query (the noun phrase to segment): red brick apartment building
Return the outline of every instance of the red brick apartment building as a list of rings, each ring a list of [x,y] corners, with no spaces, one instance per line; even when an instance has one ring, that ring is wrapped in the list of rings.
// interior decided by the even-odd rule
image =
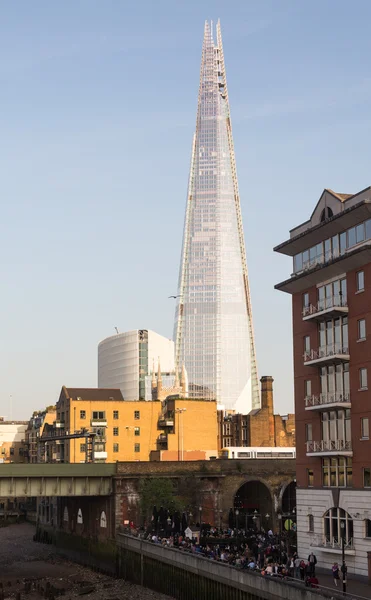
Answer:
[[[297,448],[297,491],[298,545],[300,556],[306,557],[313,549],[321,566],[330,568],[333,563],[341,560],[341,547],[344,540],[346,560],[350,572],[367,575],[367,553],[371,551],[371,450],[370,431],[371,409],[371,187],[353,195],[336,193],[328,189],[324,190],[309,220],[290,231],[290,239],[280,244],[273,250],[293,257],[293,272],[290,278],[274,287],[292,295],[295,405]]]

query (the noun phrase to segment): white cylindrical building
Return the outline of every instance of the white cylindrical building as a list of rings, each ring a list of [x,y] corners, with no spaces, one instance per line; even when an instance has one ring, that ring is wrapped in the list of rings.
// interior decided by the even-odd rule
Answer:
[[[98,346],[98,388],[115,388],[120,389],[125,400],[151,400],[146,391],[146,379],[152,371],[154,363],[156,373],[159,360],[161,365],[161,373],[166,374],[174,374],[174,341],[149,330],[133,330],[128,332],[116,334],[101,341]]]

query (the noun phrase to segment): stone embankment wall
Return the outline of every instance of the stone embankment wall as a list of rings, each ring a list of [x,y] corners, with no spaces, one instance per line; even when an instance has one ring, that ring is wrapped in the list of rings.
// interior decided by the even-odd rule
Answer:
[[[243,572],[225,565],[173,549],[166,548],[136,539],[119,533],[117,537],[118,563],[118,576],[131,582],[148,587],[158,592],[164,593],[178,600],[226,600],[319,600],[325,597],[299,584],[288,585],[284,582],[270,578],[264,578],[258,574]]]

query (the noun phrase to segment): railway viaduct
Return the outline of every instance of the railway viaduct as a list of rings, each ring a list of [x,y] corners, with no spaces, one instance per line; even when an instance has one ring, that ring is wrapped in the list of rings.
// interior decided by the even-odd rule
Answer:
[[[46,524],[52,524],[70,533],[83,534],[93,534],[99,537],[113,537],[117,529],[128,521],[139,522],[140,482],[144,479],[169,479],[187,491],[189,503],[193,506],[194,520],[217,524],[227,523],[230,508],[239,508],[240,519],[250,519],[254,510],[260,515],[261,525],[277,528],[277,516],[280,512],[286,514],[295,508],[295,459],[268,459],[230,460],[175,462],[119,462],[111,464],[48,464],[24,465],[20,464],[0,465],[0,497],[36,497],[41,498],[39,519]],[[57,504],[58,508],[57,515],[54,508]]]

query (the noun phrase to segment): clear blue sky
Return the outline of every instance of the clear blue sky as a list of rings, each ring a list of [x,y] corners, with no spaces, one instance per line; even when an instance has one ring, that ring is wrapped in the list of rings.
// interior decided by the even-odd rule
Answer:
[[[251,285],[259,371],[260,375],[274,375],[276,410],[287,411],[293,408],[291,321],[291,297],[274,291],[274,284],[291,274],[291,260],[272,253],[272,247],[287,238],[289,229],[307,219],[324,187],[349,194],[370,185],[371,9],[370,1],[224,0],[143,0],[139,3],[125,0],[72,0],[61,2],[18,0],[0,5],[0,185],[1,209],[0,232],[1,269],[0,414],[10,415],[9,396],[13,397],[13,418],[28,418],[32,410],[56,402],[61,386],[96,386],[96,348],[98,341],[118,329],[149,328],[172,337],[174,304],[167,297],[176,291],[191,143],[195,122],[201,48],[204,20],[221,18]]]

